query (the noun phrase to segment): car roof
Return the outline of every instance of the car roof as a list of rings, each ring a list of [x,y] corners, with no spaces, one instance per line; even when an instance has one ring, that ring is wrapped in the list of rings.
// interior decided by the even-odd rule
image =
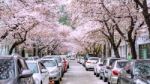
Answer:
[[[122,60],[116,60],[116,62],[124,62],[129,61],[124,59]]]
[[[43,60],[52,60],[56,61],[56,59],[52,58],[47,59],[45,58],[40,59]]]
[[[26,59],[24,58],[19,55],[6,55],[4,56],[0,56],[0,59],[17,59],[21,58],[22,59]]]

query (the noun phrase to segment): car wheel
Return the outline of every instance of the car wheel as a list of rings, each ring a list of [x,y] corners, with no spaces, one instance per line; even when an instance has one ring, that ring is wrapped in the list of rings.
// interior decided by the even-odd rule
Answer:
[[[96,75],[95,71],[94,70],[94,75]]]
[[[55,84],[60,84],[60,83],[59,79],[58,81],[55,81]]]
[[[62,78],[60,78],[60,81],[62,81]]]
[[[67,67],[69,70],[69,65]]]
[[[107,78],[103,76],[103,81],[106,82],[107,82]]]
[[[102,78],[103,77],[99,75],[100,81]]]
[[[88,68],[86,68],[86,71],[88,71]]]
[[[117,84],[121,84],[121,81],[119,80],[118,79]]]
[[[100,74],[96,73],[96,77],[99,77],[99,75]]]
[[[41,84],[44,84],[42,82],[41,80]]]

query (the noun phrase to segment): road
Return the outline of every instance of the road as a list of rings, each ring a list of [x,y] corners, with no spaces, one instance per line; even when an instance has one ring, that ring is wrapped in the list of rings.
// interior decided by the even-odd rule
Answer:
[[[83,66],[79,64],[75,61],[71,61],[70,63],[70,67],[67,72],[66,74],[65,72],[64,78],[63,76],[62,83],[60,84],[107,84],[102,81],[98,79],[100,78],[96,78],[93,74],[93,71],[86,71]]]

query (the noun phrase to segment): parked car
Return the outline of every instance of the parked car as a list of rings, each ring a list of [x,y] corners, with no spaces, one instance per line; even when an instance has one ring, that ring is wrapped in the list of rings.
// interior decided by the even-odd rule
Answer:
[[[102,66],[103,66],[101,58],[99,58],[98,61],[94,66],[94,76],[95,74],[97,78],[99,76],[99,72]]]
[[[34,79],[33,81],[32,73],[28,68],[24,58],[20,56],[16,55],[12,55],[10,56],[0,56],[0,84],[34,84]]]
[[[85,59],[84,61],[84,57],[81,57],[80,60],[80,64],[82,64],[83,66]]]
[[[128,63],[127,64],[121,72],[118,79],[118,84],[150,84],[150,60],[134,60]]]
[[[85,64],[85,68],[88,72],[89,69],[94,69],[94,65],[98,62],[99,58],[97,57],[89,57]]]
[[[103,82],[107,82],[108,78],[108,73],[111,72],[111,68],[113,64],[116,60],[120,60],[120,58],[106,58],[108,59],[104,60],[103,66],[101,71],[100,72],[100,80],[101,78],[105,81]]]
[[[49,84],[49,73],[45,66],[39,61],[41,60],[26,60],[26,62],[29,68],[33,73],[33,78],[35,82],[35,84]]]
[[[56,82],[54,83],[56,84],[60,84],[61,76],[61,71],[56,60],[51,58],[52,59],[41,59],[41,62],[47,69],[48,70],[50,79],[51,79]]]
[[[76,57],[72,56],[71,55],[70,60],[75,60],[75,58]]]
[[[84,56],[84,61],[83,65],[84,67],[89,57],[95,57],[95,55],[91,54],[86,54],[86,56]]]
[[[55,59],[56,60],[61,71],[61,77],[63,77],[65,72],[64,65],[62,58],[58,55],[49,55],[42,58],[43,59]]]
[[[127,60],[119,60],[115,61],[115,62],[112,66],[110,72],[108,72],[108,84],[117,84],[118,78],[119,75],[121,71],[125,66],[128,62]]]

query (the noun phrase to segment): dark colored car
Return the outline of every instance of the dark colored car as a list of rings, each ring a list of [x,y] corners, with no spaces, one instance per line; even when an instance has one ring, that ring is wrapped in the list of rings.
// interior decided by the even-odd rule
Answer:
[[[118,84],[150,84],[150,60],[135,60],[133,61],[132,61],[128,63],[127,64],[121,72],[118,80]]]
[[[1,56],[0,59],[0,84],[34,84],[34,81],[32,77],[32,72],[29,70],[25,61],[24,58],[23,58],[19,56]]]

